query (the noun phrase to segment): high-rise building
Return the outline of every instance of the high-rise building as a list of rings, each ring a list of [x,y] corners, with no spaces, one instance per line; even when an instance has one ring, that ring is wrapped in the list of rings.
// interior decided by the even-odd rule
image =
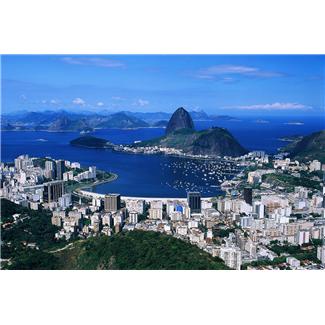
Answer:
[[[117,211],[121,209],[121,198],[120,194],[106,194],[104,200],[104,210],[107,212],[112,212]]]
[[[224,260],[225,264],[229,267],[238,270],[240,270],[242,262],[241,250],[237,247],[221,247],[220,252],[220,258]]]
[[[56,176],[57,180],[63,180],[63,174],[65,171],[65,164],[64,160],[57,160],[56,163]]]
[[[127,210],[129,211],[136,212],[140,214],[143,214],[144,210],[144,200],[126,200],[125,202]]]
[[[96,166],[90,166],[88,170],[89,170],[90,175],[89,175],[90,177],[88,178],[96,178]]]
[[[21,170],[25,170],[33,167],[33,162],[31,158],[30,159],[28,155],[20,155],[14,160],[15,166],[15,167],[18,171]]]
[[[45,162],[45,170],[54,170],[54,165],[53,161],[48,160],[46,161]]]
[[[325,264],[325,246],[324,244],[322,245],[317,247],[317,258],[322,262],[320,263]]]
[[[44,176],[47,178],[51,178],[49,179],[55,178],[55,166],[53,161],[48,160],[46,161],[45,162],[45,167]]]
[[[134,224],[138,223],[138,213],[136,212],[130,212],[129,215],[129,219],[130,223]]]
[[[244,190],[244,199],[247,204],[252,205],[252,188],[248,187],[245,187]]]
[[[18,171],[22,169],[22,161],[23,161],[22,159],[18,157],[18,159],[17,157],[14,161],[15,167]]]
[[[198,192],[188,192],[187,197],[187,201],[192,213],[200,213],[201,211],[201,194]]]
[[[55,202],[59,201],[57,200],[64,195],[64,182],[62,181],[53,181],[44,184],[43,199],[43,201],[47,203]]]
[[[259,201],[254,201],[253,208],[253,212],[257,214],[258,218],[264,218],[264,205]]]

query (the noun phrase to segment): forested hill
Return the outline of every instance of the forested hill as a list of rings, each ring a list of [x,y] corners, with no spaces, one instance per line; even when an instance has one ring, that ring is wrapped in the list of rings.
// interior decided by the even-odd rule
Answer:
[[[313,133],[309,135],[299,138],[295,142],[291,143],[286,147],[282,150],[289,152],[291,157],[302,161],[305,161],[317,159],[323,163],[325,163],[325,130],[321,130],[321,131]]]
[[[96,269],[145,270],[189,270],[228,269],[221,259],[212,256],[197,247],[168,235],[155,232],[148,232],[136,230],[134,231],[123,232],[110,237],[105,236],[87,239],[86,241],[74,243],[73,248],[59,252],[56,256],[59,261],[58,267],[64,269],[84,269],[91,270]]]

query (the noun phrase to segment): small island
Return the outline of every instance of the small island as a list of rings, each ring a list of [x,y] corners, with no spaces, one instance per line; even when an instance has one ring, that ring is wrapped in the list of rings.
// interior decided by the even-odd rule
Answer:
[[[84,135],[86,136],[82,136],[70,141],[70,144],[73,146],[88,148],[95,148],[102,149],[109,148],[113,148],[114,145],[110,142],[107,140],[100,138],[88,135]]]

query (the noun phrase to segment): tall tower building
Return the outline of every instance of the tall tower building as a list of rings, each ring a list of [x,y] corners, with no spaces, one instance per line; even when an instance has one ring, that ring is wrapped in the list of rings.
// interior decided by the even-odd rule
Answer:
[[[56,176],[57,180],[63,180],[63,174],[65,171],[65,164],[64,160],[57,160],[56,163]]]
[[[62,181],[53,181],[44,184],[43,199],[43,201],[47,203],[55,202],[59,201],[57,200],[64,195],[64,182]]]
[[[201,196],[200,192],[188,192],[187,197],[187,201],[189,206],[191,210],[191,212],[196,213],[200,213],[201,211]]]
[[[120,194],[106,194],[104,200],[104,210],[107,212],[112,212],[117,211],[121,209],[121,198]]]
[[[252,205],[252,188],[249,187],[245,187],[244,190],[244,199],[247,204]]]
[[[46,178],[55,178],[55,166],[53,161],[48,160],[46,161],[45,162],[45,170],[44,174]]]

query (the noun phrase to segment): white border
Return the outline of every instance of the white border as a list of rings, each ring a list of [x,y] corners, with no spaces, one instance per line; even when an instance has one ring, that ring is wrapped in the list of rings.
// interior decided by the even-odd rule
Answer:
[[[284,53],[303,54],[325,54],[324,29],[324,1],[276,0],[269,1],[253,0],[217,0],[184,1],[168,0],[107,1],[61,0],[52,1],[38,0],[11,0],[1,4],[0,15],[0,54],[18,53],[55,54],[67,53],[110,54],[150,53],[163,54],[176,53],[273,54]],[[318,271],[238,271],[175,271],[106,271],[81,272],[77,271],[0,271],[0,321],[4,324],[97,324],[101,322],[116,324],[226,324],[314,324],[323,320],[323,295],[325,287],[324,272]]]
[[[324,36],[324,10],[325,5],[323,0],[272,0],[267,1],[253,0],[202,0],[198,1],[188,0],[120,0],[116,1],[98,0],[58,0],[54,1],[38,0],[11,0],[1,4],[0,17],[0,53],[5,54],[19,53],[74,54],[79,53],[94,54],[134,54],[141,53],[152,54],[187,53],[198,54],[216,53],[231,54],[239,53],[274,54],[281,53],[320,54],[325,53]]]

